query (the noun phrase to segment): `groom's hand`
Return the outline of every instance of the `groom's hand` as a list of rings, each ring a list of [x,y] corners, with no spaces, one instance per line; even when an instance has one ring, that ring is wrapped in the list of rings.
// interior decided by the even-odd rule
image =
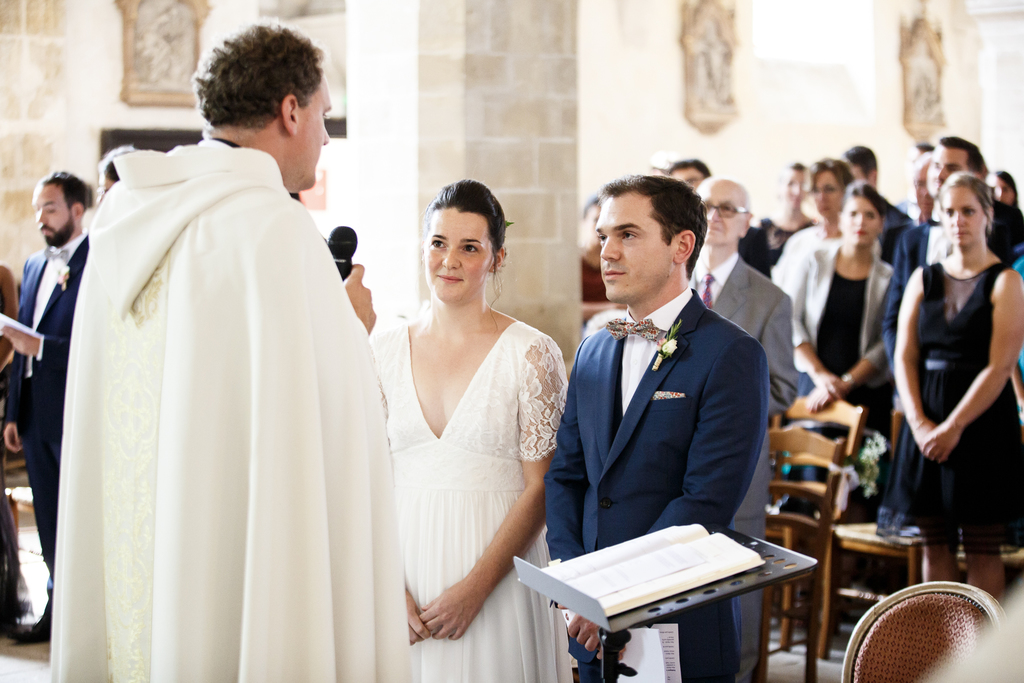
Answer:
[[[568,636],[576,639],[579,644],[583,645],[586,650],[593,651],[597,649],[600,644],[599,627],[595,624],[576,614],[570,622],[568,626]]]

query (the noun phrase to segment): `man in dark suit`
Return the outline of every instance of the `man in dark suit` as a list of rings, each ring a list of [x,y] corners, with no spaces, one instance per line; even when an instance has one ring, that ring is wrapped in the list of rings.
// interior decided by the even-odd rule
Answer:
[[[913,222],[907,214],[886,200],[886,211],[884,217],[883,232],[880,238],[882,251],[881,258],[891,264],[894,258],[894,253],[900,237],[904,231],[913,226]],[[854,146],[846,151],[841,157],[849,164],[855,180],[863,180],[877,189],[878,172],[877,167],[877,158],[872,150],[864,146]]]
[[[749,194],[741,184],[725,178],[710,177],[697,188],[705,204],[708,218],[708,233],[689,283],[710,309],[739,326],[761,344],[767,356],[770,384],[769,417],[783,413],[797,397],[798,373],[794,364],[792,306],[789,297],[768,278],[743,261],[738,252],[739,244],[749,225],[750,209]],[[765,509],[769,502],[769,484],[771,473],[767,439],[765,439],[750,486],[735,516],[735,530],[762,539],[765,533]],[[741,621],[741,668],[737,681],[748,681],[758,661],[761,606],[761,591],[756,591],[740,597]]]
[[[958,137],[943,137],[931,154],[927,175],[928,191],[933,200],[933,213],[929,221],[906,230],[900,239],[892,262],[893,273],[889,288],[883,325],[883,336],[889,360],[892,367],[897,330],[899,309],[905,288],[910,276],[917,268],[940,261],[948,254],[950,245],[938,218],[941,214],[939,195],[942,186],[951,174],[965,170],[985,180],[986,166],[980,150],[975,144]],[[987,239],[989,248],[1005,263],[1013,265],[1013,245],[1024,239],[1024,223],[1021,223],[1020,211],[1006,206],[1004,210],[996,210],[991,230]]]
[[[88,239],[83,233],[83,216],[90,202],[90,191],[84,182],[70,173],[58,172],[45,177],[37,184],[33,198],[36,220],[48,248],[31,255],[24,266],[19,311],[19,322],[41,334],[41,339],[9,327],[2,329],[15,348],[4,432],[5,445],[12,451],[23,450],[33,495],[34,510],[43,556],[51,577],[48,587],[51,597],[41,618],[32,628],[13,633],[16,639],[25,642],[49,641],[57,522],[57,510],[65,389],[72,324],[81,277],[88,255]]]
[[[759,343],[735,325],[707,308],[687,285],[707,230],[706,212],[698,195],[683,183],[664,177],[627,176],[606,185],[601,191],[601,212],[597,226],[602,242],[602,272],[609,300],[627,305],[627,319],[586,339],[578,349],[552,465],[545,479],[549,549],[553,559],[566,560],[671,526],[691,524],[730,524],[749,485],[766,430],[769,398],[768,361]],[[726,600],[667,621],[678,624],[682,675],[688,680],[732,683],[739,666],[738,600]],[[578,616],[569,624],[570,650],[579,661],[581,682],[594,683],[600,680],[600,662],[594,656],[599,643],[598,627]]]

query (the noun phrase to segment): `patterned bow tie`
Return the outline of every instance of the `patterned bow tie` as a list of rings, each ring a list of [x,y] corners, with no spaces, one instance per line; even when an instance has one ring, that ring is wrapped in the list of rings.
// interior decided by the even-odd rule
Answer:
[[[652,342],[656,342],[661,334],[661,330],[655,325],[651,319],[647,318],[638,323],[630,322],[624,319],[618,319],[610,321],[606,327],[614,339],[620,340],[631,334],[633,334]]]
[[[47,261],[58,260],[66,264],[69,259],[69,252],[67,248],[48,247],[45,254]]]

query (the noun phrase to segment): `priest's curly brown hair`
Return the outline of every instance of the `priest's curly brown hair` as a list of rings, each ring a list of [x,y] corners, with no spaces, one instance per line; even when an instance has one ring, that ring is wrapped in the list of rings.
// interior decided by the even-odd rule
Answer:
[[[323,51],[298,30],[271,23],[256,23],[228,36],[204,55],[192,80],[198,108],[209,128],[228,126],[255,129],[264,127],[277,116],[282,100],[290,94],[295,96],[300,106],[305,107],[319,88],[323,75]]]

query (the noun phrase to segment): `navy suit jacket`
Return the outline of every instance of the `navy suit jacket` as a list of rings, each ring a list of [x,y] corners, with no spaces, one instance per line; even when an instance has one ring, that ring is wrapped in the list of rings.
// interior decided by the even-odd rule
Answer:
[[[621,419],[620,379],[624,340],[615,341],[605,329],[586,339],[578,350],[552,464],[546,476],[547,539],[552,558],[566,560],[674,525],[705,524],[730,525],[751,481],[767,426],[769,397],[769,379],[766,355],[759,343],[740,328],[705,307],[695,292],[679,314],[678,349],[654,372],[649,366]],[[735,674],[739,667],[738,606],[729,599],[670,620],[680,624],[681,665],[684,678]],[[583,662],[594,657],[571,639],[570,651]],[[681,393],[682,397],[652,400],[656,391]]]
[[[87,260],[89,241],[87,236],[76,250],[68,264],[69,272],[66,289],[55,286],[36,330],[44,335],[43,356],[39,362],[33,361],[31,406],[21,400],[26,357],[18,353],[14,354],[6,416],[6,422],[17,422],[19,431],[23,433],[33,423],[44,440],[60,442],[62,432],[64,401],[72,325],[81,276]],[[38,289],[46,264],[45,252],[41,251],[29,257],[24,267],[19,307],[19,322],[32,328]]]

